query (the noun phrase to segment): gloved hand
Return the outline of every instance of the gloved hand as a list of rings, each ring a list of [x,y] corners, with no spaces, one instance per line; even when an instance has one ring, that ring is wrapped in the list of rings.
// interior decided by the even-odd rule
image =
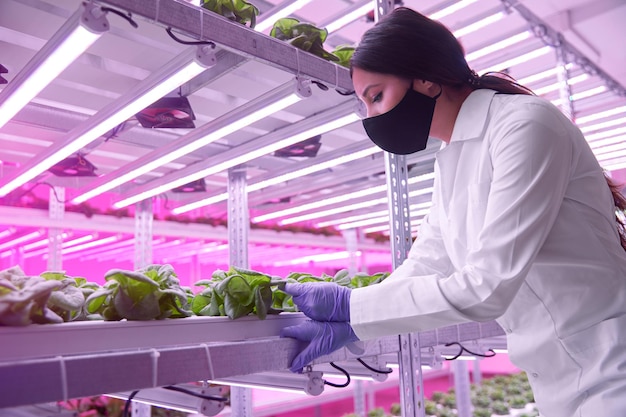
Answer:
[[[305,366],[315,359],[321,356],[326,355],[348,344],[359,340],[349,323],[345,322],[321,322],[312,320],[308,320],[300,324],[283,328],[280,334],[281,337],[290,337],[302,341],[309,342],[307,346],[295,357],[291,364],[290,371],[300,373]]]
[[[350,322],[350,299],[351,289],[331,282],[321,282],[317,283],[287,283],[282,291],[292,295],[294,304],[308,317],[317,321],[325,321]]]

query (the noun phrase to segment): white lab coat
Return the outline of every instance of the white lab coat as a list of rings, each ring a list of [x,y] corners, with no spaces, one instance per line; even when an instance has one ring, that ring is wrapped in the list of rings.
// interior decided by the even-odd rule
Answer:
[[[490,90],[477,90],[468,97],[461,107],[450,142],[437,153],[432,208],[422,224],[406,261],[381,284],[353,290],[350,305],[352,327],[359,338],[364,339],[413,331],[422,331],[463,322],[495,320],[506,330],[511,361],[527,372],[543,417],[626,417],[626,253],[621,247],[614,217],[613,201],[600,167],[581,133],[550,103],[534,96],[498,94]]]

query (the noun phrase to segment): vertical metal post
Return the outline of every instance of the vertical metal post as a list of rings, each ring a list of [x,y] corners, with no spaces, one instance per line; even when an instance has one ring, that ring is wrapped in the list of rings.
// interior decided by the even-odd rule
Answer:
[[[559,45],[555,48],[557,63],[557,78],[559,83],[560,109],[571,121],[574,117],[574,104],[571,98],[572,94],[571,87],[569,83],[569,72],[567,68],[567,58],[563,46]]]
[[[354,409],[354,413],[359,416],[363,417],[367,417],[367,411],[365,399],[365,392],[363,386],[363,380],[355,380],[354,383],[353,395]]]
[[[456,397],[456,401],[457,417],[472,417],[472,410],[470,386],[469,375],[466,363],[468,361],[460,360],[453,360],[451,364],[453,372]]]
[[[346,242],[346,249],[349,255],[348,262],[348,269],[350,276],[354,275],[359,271],[357,254],[358,250],[357,229],[348,229],[343,231],[343,235]]]
[[[228,225],[229,247],[229,259],[230,265],[245,268],[249,268],[248,259],[249,212],[246,185],[246,170],[244,166],[238,166],[228,170]],[[234,417],[252,417],[252,394],[251,389],[247,388],[231,386],[230,390],[231,396],[231,412]]]
[[[147,266],[152,263],[152,234],[153,212],[153,206],[152,199],[147,199],[137,203],[135,210],[135,226],[134,247],[135,251],[134,256],[134,266],[136,270]]]
[[[478,360],[473,361],[473,370],[472,374],[473,378],[473,381],[475,385],[480,385],[482,382],[482,374],[480,366],[480,360],[476,359]]]
[[[62,271],[62,237],[63,229],[60,227],[50,227],[48,230],[48,254],[47,269],[50,271]],[[64,216],[65,207],[64,203],[65,197],[65,187],[56,187],[51,188],[49,194],[49,218],[61,224]]]
[[[412,245],[412,241],[409,210],[408,173],[406,162],[406,157],[392,154],[385,152],[385,160],[390,218],[390,231],[391,249],[393,256],[393,269],[397,268],[405,260]],[[404,334],[399,336],[400,348],[399,354],[400,390],[402,413],[402,417],[416,416],[425,417],[423,385],[419,339],[417,334]]]
[[[191,258],[191,262],[190,281],[189,285],[192,285],[201,279],[201,267],[200,258],[198,254],[196,252]]]
[[[143,268],[152,264],[152,247],[153,203],[151,198],[136,203],[135,210],[135,224],[134,247],[134,269],[137,270]],[[132,401],[132,417],[151,417],[151,406],[148,404]]]

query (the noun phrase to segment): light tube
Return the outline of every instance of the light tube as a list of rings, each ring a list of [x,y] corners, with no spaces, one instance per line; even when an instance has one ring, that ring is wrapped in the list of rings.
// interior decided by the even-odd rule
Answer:
[[[552,76],[556,76],[561,69],[557,67],[553,68],[517,80],[518,83],[522,85],[528,85]],[[568,70],[574,66],[570,63],[571,64],[566,64],[565,68]]]
[[[599,162],[607,161],[613,159],[620,158],[626,156],[626,149],[619,151],[615,151],[609,154],[604,155],[604,154],[599,155],[597,158]]]
[[[118,250],[122,252],[130,250],[126,247],[134,244],[134,238],[133,238],[122,241],[119,241],[104,248],[100,247],[96,247],[90,250],[86,250],[80,253],[70,254],[64,257],[64,259],[73,259],[77,258],[86,259],[90,259],[91,256],[97,257],[104,253],[108,253],[108,251]]]
[[[579,125],[583,124],[600,119],[604,118],[623,113],[626,113],[626,106],[622,106],[614,108],[608,110],[577,118],[576,119],[576,123]]]
[[[476,71],[480,74],[491,72],[498,71],[518,65],[547,54],[551,52],[552,48],[549,46],[545,46],[540,48],[517,57],[508,60]]]
[[[0,233],[0,239],[4,239],[6,237],[10,236],[16,232],[15,228],[11,227],[1,232]]]
[[[371,0],[367,0],[365,4],[359,6],[355,9],[344,14],[340,17],[324,25],[324,24],[320,25],[323,27],[330,33],[335,31],[341,28],[366,15],[374,10],[374,5]]]
[[[623,169],[626,168],[626,161],[621,161],[623,162],[614,163],[609,165],[605,165],[603,166],[605,169],[610,171]]]
[[[569,100],[572,101],[580,100],[586,98],[603,93],[608,89],[603,85],[583,91],[579,93],[573,94],[570,96]],[[561,105],[562,99],[559,98],[551,101],[551,103],[557,106]]]
[[[6,249],[7,248],[11,248],[11,247],[37,238],[42,236],[43,233],[40,231],[36,231],[19,237],[10,241],[0,244],[0,250]]]
[[[614,136],[620,135],[626,133],[626,127],[621,127],[614,129],[589,135],[586,135],[586,140],[589,142],[599,139],[602,139]]]
[[[39,241],[28,244],[23,246],[23,251],[27,251],[43,246],[47,245],[49,242],[49,238],[46,238]],[[62,233],[61,235],[61,239],[65,239],[70,235],[67,233]]]
[[[626,136],[622,136],[618,135],[617,136],[613,136],[606,138],[596,140],[589,142],[589,144],[592,149],[595,148],[610,145],[617,143],[621,143],[625,141],[626,140]]]
[[[230,168],[247,162],[275,151],[302,141],[311,137],[325,133],[355,122],[361,119],[355,113],[351,113],[294,135],[259,148],[253,151],[232,158],[226,161],[214,165],[207,168],[182,177],[114,203],[113,206],[119,209],[143,200],[165,192],[174,188],[188,183],[196,179],[224,171]]]
[[[186,51],[165,65],[162,70],[149,76],[136,87],[128,92],[121,98],[109,104],[85,122],[69,132],[67,140],[57,146],[53,146],[30,161],[6,183],[0,187],[0,197],[5,195],[34,178],[64,158],[74,153],[134,115],[165,95],[205,70],[207,66],[194,60],[195,49]]]
[[[538,88],[533,90],[536,95],[543,95],[553,91],[558,91],[561,87],[561,83],[556,83],[550,85]],[[567,81],[568,85],[574,85],[584,81],[590,77],[586,72],[582,74],[568,79]]]
[[[311,0],[296,0],[292,2],[292,3],[281,8],[272,13],[273,9],[269,9],[267,17],[263,16],[263,20],[256,23],[254,30],[261,32],[272,27],[276,21],[280,19],[288,16],[292,14],[296,11],[300,9],[307,4],[311,2]]]
[[[387,202],[387,197],[381,198],[348,205],[311,213],[281,220],[278,224],[282,225],[286,225],[319,218],[354,210],[371,207],[371,206]]]
[[[618,126],[622,124],[626,124],[626,117],[622,117],[622,118],[615,119],[608,121],[603,122],[596,124],[583,127],[580,127],[580,130],[584,133],[590,132],[610,127]]]
[[[95,181],[95,186],[72,199],[72,204],[79,204],[114,188],[211,143],[283,109],[299,101],[302,97],[295,92],[296,84],[288,83],[212,121],[169,144],[165,149],[160,148],[142,157],[141,161],[137,161],[130,170],[120,170],[113,179],[106,175]]]
[[[313,165],[265,180],[254,183],[247,186],[247,192],[253,192],[274,185],[317,172],[358,159],[366,157],[382,151],[377,147],[372,147],[360,151],[351,153],[331,160]],[[171,211],[175,214],[180,214],[202,207],[219,202],[227,200],[229,193],[224,193],[187,204],[176,208]]]
[[[361,251],[349,252],[351,251],[341,251],[341,252],[313,255],[297,258],[286,261],[279,261],[272,264],[275,266],[283,266],[299,264],[313,262],[321,262],[344,259],[350,258],[352,256],[361,256]]]
[[[77,10],[0,93],[0,129],[11,119],[51,82],[84,52],[105,32],[110,28],[101,8],[89,3],[85,3]]]
[[[94,235],[88,235],[66,242],[62,243],[61,247],[64,248],[71,246],[88,241],[94,239]],[[46,254],[50,251],[46,248],[35,251],[27,253],[24,256],[27,258]],[[38,244],[42,242],[48,243],[50,239],[45,239],[39,242],[35,242]],[[69,236],[64,232],[63,238]],[[28,249],[34,248],[33,244],[27,245],[32,247]],[[24,249],[27,250],[25,245]],[[40,246],[42,245],[37,245]]]
[[[466,55],[466,60],[469,62],[485,56],[492,53],[499,51],[505,48],[528,39],[531,35],[529,31],[525,31],[523,32],[505,39],[480,49]]]
[[[471,24],[453,31],[454,36],[458,38],[465,36],[487,26],[500,20],[505,16],[504,12],[498,12],[494,14],[486,17]]]
[[[626,150],[626,144],[622,142],[603,146],[592,147],[592,151],[596,156],[598,158],[602,157],[604,160],[608,157],[613,157],[619,151]]]
[[[380,192],[387,191],[387,185],[381,185],[371,188],[322,200],[283,210],[258,216],[252,219],[253,222],[259,222],[320,207],[362,197]],[[323,217],[321,213],[335,214],[353,209],[358,208],[368,207],[373,204],[378,204],[386,201],[386,197],[379,199],[373,200],[339,208],[329,210],[322,212],[312,213],[295,218],[288,219],[284,219],[279,223],[282,225]],[[408,179],[408,184],[413,184],[434,178],[434,172],[413,177]],[[427,189],[417,190],[409,193],[409,197],[420,195],[424,193],[432,191],[432,187]],[[347,209],[345,207],[356,207]],[[332,210],[342,210],[333,212]]]
[[[429,15],[430,18],[434,20],[438,20],[442,18],[452,14],[476,2],[478,0],[461,0],[453,4]]]
[[[62,250],[61,253],[63,254],[67,254],[80,251],[82,250],[99,246],[114,242],[118,240],[118,236],[109,236],[111,237],[104,238],[99,240],[93,241],[79,245],[70,247]],[[46,258],[45,254],[43,258]]]
[[[354,222],[341,224],[336,228],[339,230],[343,230],[352,229],[360,227],[374,225],[380,223],[389,223],[389,217],[388,212],[386,215],[379,217],[368,219],[366,219]],[[422,209],[414,212],[410,212],[410,218],[416,217],[423,216],[429,212],[429,209]]]
[[[380,211],[351,216],[339,219],[330,220],[316,224],[316,227],[321,228],[332,226],[344,223],[349,223],[372,218],[377,217],[385,216],[389,216],[389,212],[388,209],[380,210]],[[425,209],[429,208],[432,204],[432,202],[428,201],[421,203],[415,204],[410,206],[409,210],[418,210]]]

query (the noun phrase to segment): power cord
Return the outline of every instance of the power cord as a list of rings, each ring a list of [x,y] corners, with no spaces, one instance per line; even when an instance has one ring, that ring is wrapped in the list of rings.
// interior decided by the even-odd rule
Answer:
[[[387,368],[383,370],[374,368],[368,364],[360,358],[357,358],[357,361],[363,365],[366,368],[371,371],[376,373],[389,374],[393,372],[393,369],[389,368]]]
[[[201,394],[185,388],[169,385],[171,386],[166,386],[162,387],[162,388],[183,393],[199,398],[211,401],[227,402],[229,400],[225,397],[217,396]]]
[[[445,360],[454,360],[458,358],[465,352],[471,355],[479,357],[492,357],[496,355],[496,352],[491,349],[487,349],[489,353],[484,354],[478,353],[471,351],[464,347],[461,343],[457,342],[452,342],[444,344],[447,347],[456,345],[460,347],[460,349],[459,353],[454,356],[450,358],[445,358]]]
[[[131,403],[132,403],[132,399],[137,395],[139,391],[138,390],[131,392],[131,393],[126,401],[122,417],[128,417],[131,415],[129,414]]]
[[[179,43],[186,45],[209,45],[214,49],[216,48],[216,44],[214,42],[210,41],[186,41],[181,39],[174,34],[171,27],[167,27],[166,30],[167,34],[174,40]]]
[[[329,382],[326,380],[323,381],[325,385],[326,385],[338,388],[343,388],[347,387],[350,383],[351,382],[351,378],[348,372],[344,369],[340,367],[333,362],[328,363],[334,368],[338,370],[346,376],[347,380],[345,383],[341,384],[337,384]]]

